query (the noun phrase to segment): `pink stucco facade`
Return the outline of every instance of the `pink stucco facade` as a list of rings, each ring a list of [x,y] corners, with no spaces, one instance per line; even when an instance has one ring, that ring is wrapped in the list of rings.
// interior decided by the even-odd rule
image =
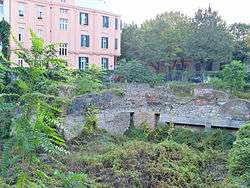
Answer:
[[[99,67],[102,67],[102,59],[105,58],[108,60],[108,65],[104,68],[114,69],[115,67],[117,57],[120,56],[121,26],[120,16],[106,11],[81,7],[75,4],[74,0],[9,0],[9,20],[13,35],[24,43],[25,47],[29,48],[31,44],[30,39],[29,29],[31,29],[43,38],[46,43],[62,43],[67,44],[67,53],[60,56],[66,59],[70,67],[75,69],[79,69],[80,58],[84,57],[84,64],[87,57],[87,65],[95,64]],[[80,24],[80,13],[87,15],[88,19],[87,24]],[[82,44],[81,35],[88,35],[88,43],[87,47]],[[103,48],[102,43],[102,37],[108,38],[108,44],[107,48]],[[11,53],[11,60],[18,63],[18,58],[15,53]],[[104,16],[108,18],[108,27],[104,27]],[[11,51],[15,50],[16,46],[13,40],[11,42]]]

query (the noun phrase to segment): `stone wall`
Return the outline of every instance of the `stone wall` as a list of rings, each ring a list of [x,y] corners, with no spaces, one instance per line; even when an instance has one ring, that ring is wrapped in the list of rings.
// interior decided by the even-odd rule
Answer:
[[[147,85],[128,85],[123,86],[124,96],[117,96],[115,92],[109,91],[98,94],[89,94],[77,97],[73,101],[72,105],[68,108],[65,119],[64,125],[62,126],[66,139],[71,139],[79,134],[85,121],[84,119],[84,115],[89,106],[94,106],[99,109],[98,120],[98,126],[105,129],[112,134],[123,134],[128,128],[131,122],[136,126],[146,122],[149,126],[153,128],[157,121],[162,123],[171,122],[179,124],[189,124],[195,126],[233,128],[238,128],[250,120],[250,102],[248,101],[238,99],[230,100],[228,94],[210,89],[197,87],[193,90],[194,95],[189,97],[181,97],[174,95],[168,87],[161,86],[155,87],[151,87]]]

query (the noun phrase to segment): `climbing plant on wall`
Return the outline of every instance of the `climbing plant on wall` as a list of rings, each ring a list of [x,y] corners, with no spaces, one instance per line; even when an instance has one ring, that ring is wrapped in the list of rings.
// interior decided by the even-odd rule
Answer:
[[[5,58],[9,59],[10,52],[9,51],[10,35],[10,26],[8,22],[4,20],[0,21],[0,40],[2,43],[2,52],[5,57]]]

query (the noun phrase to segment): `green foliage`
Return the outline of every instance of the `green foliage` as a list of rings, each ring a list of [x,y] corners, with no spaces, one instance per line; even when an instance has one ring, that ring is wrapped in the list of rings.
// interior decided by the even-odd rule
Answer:
[[[233,58],[234,60],[238,60],[242,62],[247,62],[248,58],[247,36],[250,28],[250,25],[242,23],[235,23],[229,27],[230,31],[230,32],[233,36],[234,40],[234,49],[235,47],[233,54]]]
[[[134,60],[139,58],[140,54],[139,52],[140,36],[140,31],[139,27],[135,24],[130,24],[132,25],[124,25],[122,32],[121,39],[121,57],[119,58],[120,60],[125,59],[128,61]]]
[[[101,90],[103,86],[101,80],[103,72],[95,66],[93,65],[88,69],[84,71],[80,72],[78,79],[77,78],[78,82],[77,84],[78,86],[78,94],[80,95],[91,92],[97,92]]]
[[[227,26],[225,22],[218,14],[210,8],[204,10],[198,9],[194,18],[190,18],[178,12],[168,12],[158,15],[155,19],[147,20],[139,28],[136,24],[127,25],[124,29],[122,35],[122,58],[130,61],[135,60],[141,61],[146,65],[150,67],[157,73],[171,73],[173,63],[179,61],[183,61],[186,59],[190,59],[194,62],[198,62],[202,63],[202,70],[206,70],[209,64],[214,62],[219,63],[227,63],[231,61],[233,57],[246,60],[246,30],[248,26],[243,24],[235,24],[229,28]],[[181,76],[187,77],[187,72]]]
[[[10,51],[9,46],[10,48],[10,37],[11,29],[9,23],[4,20],[0,21],[0,40],[2,43],[2,52],[5,58],[9,59]]]
[[[185,49],[187,37],[190,35],[191,27],[190,19],[178,12],[168,12],[170,13],[165,13],[158,15],[155,19],[144,22],[141,27],[140,34],[141,38],[139,51],[140,53],[140,60],[147,63],[147,65],[151,66],[157,73],[162,71],[160,70],[165,68],[171,64],[173,60],[185,58]]]
[[[38,159],[38,153],[53,156],[64,155],[69,153],[65,148],[65,142],[57,129],[61,121],[59,116],[62,105],[66,103],[58,96],[47,92],[51,85],[58,83],[67,83],[70,79],[71,72],[67,70],[65,61],[56,57],[56,52],[55,45],[45,45],[43,40],[39,38],[31,31],[31,37],[32,45],[31,50],[25,49],[22,44],[17,42],[18,48],[16,52],[19,57],[23,58],[29,67],[28,68],[8,66],[11,63],[4,59],[3,69],[0,69],[0,75],[5,74],[0,100],[4,103],[1,104],[1,121],[4,122],[1,126],[0,136],[4,141],[1,164],[1,175],[7,180],[12,179],[12,183],[16,183],[18,187],[35,187],[35,181],[30,180],[30,172],[23,173],[34,164]],[[15,172],[19,172],[19,176],[15,176]],[[9,71],[7,75],[5,71]]]
[[[195,86],[194,84],[186,83],[182,83],[176,82],[178,83],[172,82],[167,84],[167,87],[169,87],[173,94],[177,95],[175,96],[186,97],[192,97],[193,95],[194,88]]]
[[[98,110],[94,107],[90,107],[85,114],[85,123],[83,127],[82,134],[84,137],[88,137],[92,135],[96,132],[98,128],[97,127],[98,120],[97,117]]]
[[[134,60],[133,61],[129,61],[127,62],[122,60],[122,61],[119,62],[119,66],[118,67],[114,72],[116,76],[118,76],[121,81],[132,83],[146,83],[153,84],[160,83],[163,79],[163,77],[157,75],[153,72],[146,66],[139,62]]]
[[[93,182],[91,182],[87,179],[87,175],[82,173],[78,173],[68,172],[67,174],[59,172],[60,171],[55,171],[54,175],[58,178],[60,179],[61,185],[62,188],[86,188],[91,186],[92,187],[96,187],[94,186],[93,186]]]
[[[249,148],[250,142],[250,136],[249,132],[250,128],[250,124],[249,123],[247,124],[241,128],[237,134],[237,139],[232,150],[230,151],[229,160],[229,169],[230,177],[231,181],[240,183],[240,184],[245,186],[248,187],[250,186],[250,157],[249,159],[250,153],[250,146]]]
[[[246,86],[246,80],[247,73],[245,65],[239,61],[232,61],[230,64],[226,65],[225,66],[221,72],[221,78],[216,77],[211,80],[210,83],[212,85],[217,89],[227,89],[231,91],[231,92],[235,94],[240,91],[243,91],[245,86]]]
[[[162,124],[157,125],[157,127],[148,134],[148,140],[155,142],[161,142],[167,139],[169,140],[172,139],[174,130],[174,125],[171,123],[166,125]]]
[[[215,90],[216,88],[217,90],[222,89],[222,90],[225,89],[226,86],[222,79],[217,77],[214,77],[209,80],[209,84],[211,84]]]
[[[147,141],[159,143],[165,140],[172,140],[180,144],[185,144],[190,147],[203,151],[207,149],[211,149],[221,151],[227,151],[231,149],[235,140],[235,136],[229,132],[217,129],[216,130],[206,131],[192,130],[184,128],[175,128],[173,124],[159,124],[155,129],[151,129],[145,124],[137,128],[133,127],[129,128],[125,135],[132,139]]]
[[[232,61],[228,66],[227,64],[223,70],[223,80],[228,88],[230,89],[230,91],[234,92],[238,91],[242,91],[246,84],[246,83],[245,79],[247,74],[245,65],[242,63],[238,61]]]
[[[204,10],[199,9],[196,13],[195,17],[192,24],[192,35],[188,38],[187,55],[193,59],[197,61],[205,62],[209,61],[218,62],[227,62],[232,59],[232,55],[234,48],[233,38],[229,32],[225,22],[219,17],[217,12],[213,11],[210,7],[208,9]]]
[[[193,186],[197,186],[200,182],[199,178],[194,178],[199,169],[199,160],[198,156],[186,147],[175,143],[167,141],[160,144],[152,144],[145,142],[133,141],[124,144],[120,147],[117,147],[101,156],[97,165],[91,167],[97,170],[103,175],[99,177],[100,182],[109,187],[117,186],[118,187],[161,187],[169,186],[184,187],[188,185]],[[105,175],[105,168],[109,168],[109,173]],[[107,179],[111,179],[111,181],[107,181]],[[116,178],[119,181],[115,181]]]

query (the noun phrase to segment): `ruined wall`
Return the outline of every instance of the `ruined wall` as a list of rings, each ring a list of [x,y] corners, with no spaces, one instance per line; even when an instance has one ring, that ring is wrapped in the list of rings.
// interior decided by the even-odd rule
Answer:
[[[136,127],[137,126],[146,121],[152,129],[157,121],[165,123],[168,122],[172,122],[180,124],[187,124],[208,127],[217,127],[238,128],[250,120],[250,102],[248,101],[238,99],[230,100],[227,94],[219,91],[198,87],[193,90],[193,96],[185,97],[181,97],[174,95],[168,87],[163,86],[153,87],[153,88],[147,85],[129,85],[123,86],[124,96],[117,96],[115,92],[109,91],[98,94],[89,94],[82,96],[76,97],[67,112],[64,125],[62,127],[65,133],[66,139],[71,139],[79,134],[85,121],[84,117],[87,107],[94,106],[99,109],[98,120],[98,126],[105,129],[112,134],[123,134],[128,128],[131,122],[132,121]]]

